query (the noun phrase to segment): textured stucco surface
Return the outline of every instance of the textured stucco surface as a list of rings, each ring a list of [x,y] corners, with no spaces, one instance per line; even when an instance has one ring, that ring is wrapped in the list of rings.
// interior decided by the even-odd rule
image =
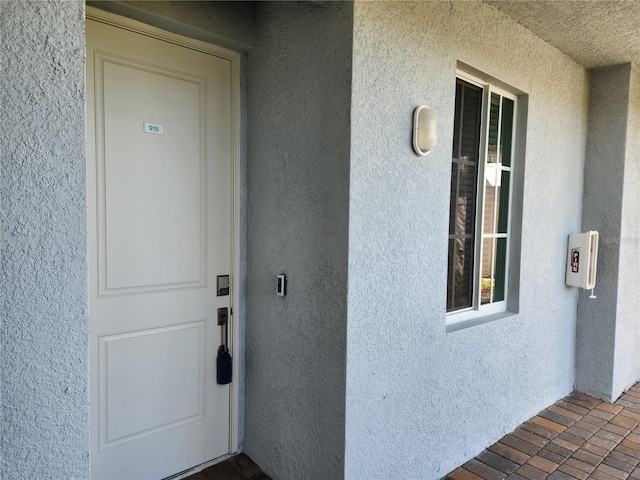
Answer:
[[[575,0],[488,0],[488,3],[496,6],[549,43],[563,52],[580,64],[588,68],[633,62],[640,63],[640,38],[637,34],[637,27],[640,16],[640,3],[635,0],[599,0],[595,1]]]
[[[638,294],[638,273],[640,264],[640,73],[637,67],[629,65],[629,86],[628,119],[626,133],[626,143],[622,213],[618,302],[618,319],[616,331],[616,350],[612,396],[616,398],[640,378],[640,307],[640,298]]]
[[[439,478],[523,422],[573,389],[576,306],[577,291],[564,286],[567,235],[580,231],[584,157],[588,108],[586,71],[575,63],[493,7],[480,2],[356,2],[354,24],[348,298],[345,479],[404,478]],[[522,249],[519,315],[445,334],[445,320],[448,216],[456,66],[458,60],[529,94],[522,222]],[[439,143],[427,158],[418,158],[411,150],[411,125],[413,109],[424,102],[439,114]]]
[[[618,291],[622,212],[626,150],[627,110],[629,94],[629,65],[591,70],[590,78],[589,120],[584,182],[584,202],[582,230],[598,230],[600,235],[597,280],[596,299],[589,299],[587,292],[582,292],[579,298],[576,349],[576,387],[579,391],[611,401],[614,363]]]
[[[637,70],[628,64],[591,70],[590,76],[589,137],[586,156],[584,197],[583,230],[595,229],[600,232],[600,238],[596,292],[597,300],[589,299],[586,292],[581,294],[578,305],[578,326],[576,352],[576,389],[609,400],[614,400],[640,377],[639,337],[640,323],[637,313],[640,307],[637,292],[637,274],[640,263],[640,162],[638,130],[640,126],[640,88]]]
[[[248,269],[246,351],[246,412],[245,451],[274,479],[337,479],[343,476],[348,207],[352,4],[345,1],[325,4],[273,2],[258,4],[259,35],[256,49],[248,54]],[[287,274],[287,296],[276,297],[276,274]]]
[[[0,143],[1,155],[0,195],[2,208],[1,266],[2,270],[0,364],[2,437],[0,442],[1,476],[5,479],[89,479],[89,454],[87,344],[86,183],[85,169],[84,2],[68,0],[63,1],[5,1],[0,4],[1,62],[0,91],[2,107]]]
[[[238,51],[243,51],[253,47],[255,34],[257,30],[255,22],[255,7],[253,2],[207,1],[103,1],[89,0],[89,5],[136,20],[179,34],[211,43]]]

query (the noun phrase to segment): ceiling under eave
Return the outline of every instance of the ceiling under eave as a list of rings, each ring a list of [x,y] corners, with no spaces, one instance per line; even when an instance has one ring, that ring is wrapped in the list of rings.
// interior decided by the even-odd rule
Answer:
[[[632,62],[640,65],[640,0],[484,0],[489,4],[493,5],[583,66],[589,68]]]

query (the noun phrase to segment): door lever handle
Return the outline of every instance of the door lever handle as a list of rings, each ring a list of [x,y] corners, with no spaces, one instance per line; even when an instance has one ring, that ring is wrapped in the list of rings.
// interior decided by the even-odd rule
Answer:
[[[227,347],[228,339],[228,332],[229,310],[227,307],[217,308],[217,321],[218,325],[222,327],[221,332],[221,345],[225,347],[228,352],[228,345]]]

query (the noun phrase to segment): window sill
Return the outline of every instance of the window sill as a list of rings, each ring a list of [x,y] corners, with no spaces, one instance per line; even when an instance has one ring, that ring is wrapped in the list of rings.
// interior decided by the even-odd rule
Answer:
[[[517,313],[509,311],[503,311],[501,312],[483,315],[480,311],[477,316],[457,321],[450,321],[454,319],[447,318],[449,319],[446,325],[446,332],[447,334],[476,326],[510,317],[513,317],[519,315]]]

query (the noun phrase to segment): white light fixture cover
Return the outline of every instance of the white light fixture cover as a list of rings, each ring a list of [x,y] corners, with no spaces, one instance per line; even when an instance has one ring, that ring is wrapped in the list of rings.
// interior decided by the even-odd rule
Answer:
[[[437,113],[424,104],[415,109],[414,113],[413,138],[413,146],[416,153],[421,156],[426,156],[435,146],[437,139]]]

